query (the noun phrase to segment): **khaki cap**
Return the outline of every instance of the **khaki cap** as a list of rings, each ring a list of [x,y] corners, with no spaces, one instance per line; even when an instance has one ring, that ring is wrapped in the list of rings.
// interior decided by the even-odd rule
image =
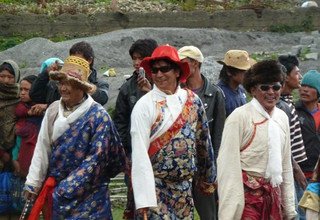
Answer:
[[[181,48],[178,51],[179,58],[180,60],[184,59],[188,57],[197,61],[200,63],[202,63],[204,61],[204,57],[201,51],[197,47],[193,46],[185,46]]]
[[[251,66],[252,62],[250,59],[248,52],[243,50],[228,50],[224,57],[224,60],[220,61],[216,61],[219,63],[228,66],[236,68],[242,70],[248,70]]]

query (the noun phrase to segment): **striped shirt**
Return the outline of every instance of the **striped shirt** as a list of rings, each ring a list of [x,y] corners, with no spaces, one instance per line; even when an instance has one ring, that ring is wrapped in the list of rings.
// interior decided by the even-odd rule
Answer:
[[[291,111],[290,112],[289,120],[290,130],[291,147],[293,159],[298,163],[299,163],[308,159],[307,158],[305,148],[302,137],[301,129],[300,124],[293,101],[293,96],[291,95],[281,95],[280,99],[287,103]]]

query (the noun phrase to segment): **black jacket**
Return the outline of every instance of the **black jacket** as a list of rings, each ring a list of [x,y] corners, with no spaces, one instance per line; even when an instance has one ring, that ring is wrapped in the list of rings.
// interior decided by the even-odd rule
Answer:
[[[56,81],[51,81],[49,78],[49,74],[45,71],[44,71],[38,75],[38,77],[32,85],[29,94],[33,102],[38,103],[45,103],[50,105],[53,102],[60,99],[60,95],[58,90],[57,83]],[[88,79],[88,81],[96,85],[97,89],[95,93],[91,95],[94,100],[102,105],[106,104],[108,100],[108,92],[109,86],[107,82],[102,80],[98,80],[97,77],[97,73],[95,69],[90,70],[92,71]]]
[[[226,116],[225,103],[223,93],[219,87],[215,85],[210,83],[208,79],[202,74],[202,78],[204,81],[204,85],[202,91],[197,92],[197,94],[200,98],[203,103],[206,113],[208,119],[210,132],[212,143],[214,149],[215,159],[217,159],[218,153],[220,147],[223,129]]]
[[[307,160],[300,163],[299,164],[301,168],[304,172],[312,172],[315,167],[318,158],[320,154],[320,128],[316,129],[315,122],[312,115],[311,114],[305,107],[301,101],[300,101],[296,103],[296,110],[298,114],[302,133],[302,135],[305,147],[307,156]]]
[[[276,105],[277,107],[285,112],[289,119],[289,121],[292,116],[291,115],[291,111],[289,106],[284,100],[280,99],[279,99],[278,103]]]
[[[113,120],[118,131],[123,144],[127,154],[131,154],[132,149],[131,146],[131,138],[130,134],[131,120],[130,116],[134,106],[139,99],[146,93],[140,90],[137,85],[137,74],[134,72],[132,76],[121,86],[116,102],[115,112]]]

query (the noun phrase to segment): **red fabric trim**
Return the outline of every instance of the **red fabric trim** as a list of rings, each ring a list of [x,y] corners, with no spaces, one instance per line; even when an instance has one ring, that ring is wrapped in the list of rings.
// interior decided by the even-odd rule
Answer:
[[[313,113],[313,117],[315,122],[316,130],[318,130],[320,126],[320,111],[317,111],[314,115]],[[320,105],[318,105],[319,110],[320,109]]]
[[[307,172],[304,172],[305,177],[309,179],[311,179],[313,176],[313,172],[311,171]]]
[[[190,107],[193,103],[194,94],[191,90],[187,90],[188,94],[188,98],[181,113],[172,125],[167,131],[157,138],[151,143],[148,151],[149,157],[151,157],[157,153],[162,147],[166,146],[173,137],[179,132],[186,122],[188,118],[190,111]]]
[[[257,126],[262,124],[268,120],[269,119],[266,119],[260,122],[254,123],[253,122],[254,128],[253,135],[252,135],[247,143],[248,144],[246,144],[240,149],[240,153],[241,152],[248,148],[251,144],[255,136],[256,132],[256,128]]]
[[[28,218],[28,220],[38,220],[40,216],[40,212],[42,211],[44,207],[46,202],[47,202],[47,208],[45,214],[45,220],[51,220],[52,218],[52,204],[53,204],[52,200],[52,195],[55,185],[56,187],[56,182],[54,178],[55,177],[49,177],[45,182],[43,187],[40,193],[33,206],[30,214]]]

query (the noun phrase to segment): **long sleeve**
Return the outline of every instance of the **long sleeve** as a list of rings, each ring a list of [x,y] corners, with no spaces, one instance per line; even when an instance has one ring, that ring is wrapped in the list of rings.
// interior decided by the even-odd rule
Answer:
[[[93,123],[96,123],[92,138],[90,140],[90,149],[86,156],[79,166],[67,175],[58,185],[56,191],[58,192],[57,196],[69,199],[73,199],[76,197],[82,197],[85,192],[91,188],[96,182],[100,182],[104,183],[110,181],[108,180],[124,170],[125,164],[125,155],[120,139],[108,114],[101,111],[96,113],[101,116]]]
[[[116,101],[116,105],[114,117],[113,119],[116,127],[118,131],[122,142],[125,149],[127,153],[131,153],[131,148],[130,127],[130,119],[131,111],[130,106],[126,97],[128,97],[127,90],[126,92],[127,87],[123,86],[122,86],[120,90]]]
[[[46,103],[47,89],[47,85],[49,81],[49,76],[47,72],[45,71],[43,71],[43,72],[39,74],[36,80],[32,84],[31,88],[29,92],[30,97],[34,103]]]
[[[49,134],[49,126],[53,126],[54,125],[50,125],[49,120],[50,110],[48,109],[45,115],[41,126],[33,156],[29,170],[28,177],[27,175],[26,185],[29,185],[33,187],[41,187],[42,184],[46,176],[48,168],[49,162],[49,155],[51,154],[51,150],[50,143],[51,138]]]
[[[206,114],[205,116],[205,111],[202,105],[201,104],[201,108],[200,108],[198,113],[199,117],[199,119],[197,127],[197,138],[196,142],[197,146],[197,162],[199,179],[207,184],[212,185],[214,183],[216,176],[215,158],[213,149],[209,132],[208,124]],[[208,189],[207,188],[208,192],[206,193],[213,193]]]
[[[221,143],[222,134],[225,121],[226,117],[225,102],[222,92],[221,93],[220,88],[216,94],[215,106],[214,107],[213,113],[212,130],[211,135],[213,147],[214,149],[215,159],[217,159],[219,150]]]
[[[242,214],[244,207],[244,190],[243,186],[241,165],[240,160],[241,134],[243,129],[239,118],[235,117],[237,115],[231,114],[227,120],[223,132],[221,145],[219,153],[217,160],[217,176],[218,184],[219,206],[219,220],[234,220],[241,219]]]
[[[294,185],[294,181],[292,168],[291,159],[291,153],[290,134],[289,127],[287,127],[286,136],[286,140],[284,149],[283,154],[283,159],[282,163],[283,169],[283,181],[281,185],[282,199],[283,206],[284,208],[284,212],[287,218],[290,219],[294,218],[296,214],[295,209],[295,198],[294,191],[295,193]]]
[[[148,155],[148,151],[150,142],[151,118],[148,111],[148,107],[138,102],[134,108],[132,113],[131,120],[131,127],[132,149],[132,180],[134,196],[135,201],[136,209],[147,207],[157,207],[157,201],[155,189],[155,183],[152,165]]]
[[[95,84],[97,88],[95,92],[91,95],[94,100],[102,105],[105,105],[108,101],[109,97],[108,96],[109,85],[106,81],[102,80],[100,80]]]
[[[93,84],[96,85],[96,91],[92,94],[91,95],[94,100],[102,105],[105,105],[107,102],[109,97],[108,96],[109,85],[106,81],[102,79],[98,79],[97,75],[97,71],[93,68],[91,69],[91,73],[89,76],[88,81]]]

